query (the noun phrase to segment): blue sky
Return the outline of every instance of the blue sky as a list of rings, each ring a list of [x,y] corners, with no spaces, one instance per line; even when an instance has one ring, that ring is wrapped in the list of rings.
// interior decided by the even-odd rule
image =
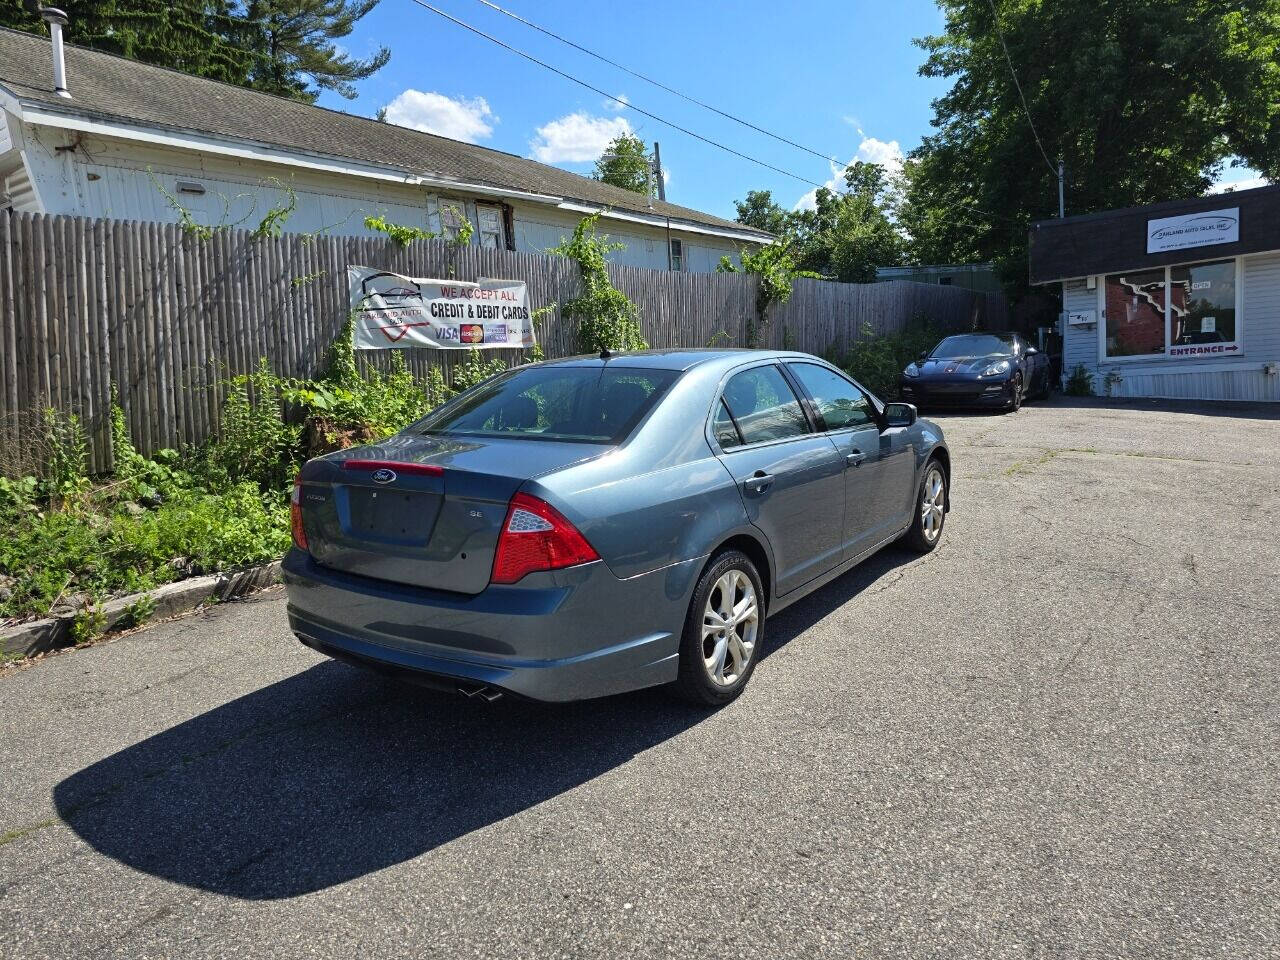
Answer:
[[[931,100],[946,91],[946,82],[917,76],[923,53],[911,39],[942,31],[942,17],[932,0],[896,0],[890,3],[808,0],[804,4],[759,0],[656,0],[625,5],[554,0],[495,0],[499,5],[626,66],[775,133],[847,163],[854,157],[892,165],[930,131]],[[326,92],[321,105],[369,116],[388,105],[390,120],[588,173],[605,142],[624,129],[661,144],[669,201],[732,218],[734,201],[753,189],[771,189],[776,200],[789,208],[811,197],[813,186],[720,151],[588,91],[470,33],[408,0],[383,0],[342,44],[359,57],[385,45],[393,51],[389,64],[360,86],[355,102]],[[706,111],[546,37],[473,0],[430,0],[435,6],[599,88],[730,147],[816,183],[832,183],[836,175],[825,161]],[[1252,170],[1227,170],[1222,180],[1251,186]]]
[[[932,0],[880,3],[816,0],[803,5],[752,0],[735,3],[661,0],[622,5],[545,0],[502,0],[500,5],[631,68],[790,139],[845,161],[857,156],[884,161],[916,145],[929,128],[930,100],[945,90],[945,84],[916,76],[922,53],[910,40],[941,29],[942,18]],[[730,217],[749,189],[767,188],[787,207],[801,200],[813,187],[727,154],[589,92],[463,30],[408,0],[383,0],[343,43],[353,55],[363,55],[384,43],[392,49],[391,63],[361,85],[355,102],[325,93],[321,105],[368,115],[391,103],[392,119],[587,173],[601,142],[626,126],[647,141],[660,141],[670,201]],[[434,5],[598,87],[733,148],[820,184],[833,178],[830,164],[688,103],[573,50],[471,0],[432,0]]]

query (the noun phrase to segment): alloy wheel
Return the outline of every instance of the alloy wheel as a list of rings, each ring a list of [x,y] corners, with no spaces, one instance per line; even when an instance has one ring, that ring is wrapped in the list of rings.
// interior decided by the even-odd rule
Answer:
[[[931,543],[937,540],[941,532],[944,520],[946,488],[944,478],[941,469],[935,465],[930,468],[924,481],[921,499],[921,529],[926,540]]]
[[[704,612],[702,631],[702,649],[705,669],[712,682],[718,686],[727,687],[737,682],[751,662],[759,632],[760,612],[755,587],[745,572],[731,568],[718,579],[709,594]]]

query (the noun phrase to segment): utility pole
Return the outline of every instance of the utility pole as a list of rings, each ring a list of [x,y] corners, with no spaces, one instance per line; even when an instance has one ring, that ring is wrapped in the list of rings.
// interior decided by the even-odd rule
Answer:
[[[653,165],[653,169],[657,187],[658,199],[664,202],[666,201],[665,190],[665,184],[662,171],[659,142],[654,141]]]
[[[1058,164],[1058,188],[1059,210],[1059,218],[1063,219],[1065,215],[1064,208],[1064,161],[1060,158]]]

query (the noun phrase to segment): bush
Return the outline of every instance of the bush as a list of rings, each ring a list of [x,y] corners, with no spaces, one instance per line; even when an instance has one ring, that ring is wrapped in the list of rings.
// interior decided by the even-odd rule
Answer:
[[[1091,396],[1095,394],[1093,386],[1094,376],[1083,364],[1077,364],[1070,373],[1064,389],[1065,394],[1072,396]]]
[[[881,336],[867,323],[862,329],[860,339],[854,342],[848,352],[838,363],[866,388],[885,401],[898,398],[899,375],[908,364],[918,359],[920,354],[933,348],[943,336],[937,329],[927,325],[900,333]]]
[[[194,451],[161,450],[145,457],[133,447],[124,413],[114,399],[109,419],[114,474],[94,480],[88,476],[85,435],[78,418],[49,410],[42,414],[38,473],[0,478],[0,617],[36,617],[67,606],[76,613],[77,639],[89,640],[100,631],[100,601],[113,595],[145,591],[184,577],[270,561],[286,551],[290,538],[288,495],[292,479],[305,456],[299,419],[308,426],[308,449],[328,449],[391,436],[454,394],[505,369],[505,363],[474,350],[456,368],[452,386],[436,366],[423,384],[416,381],[398,352],[391,355],[389,372],[360,372],[353,350],[351,318],[332,348],[325,372],[317,380],[289,380],[274,375],[264,357],[253,371],[227,380],[219,438]],[[8,470],[17,460],[0,460]]]

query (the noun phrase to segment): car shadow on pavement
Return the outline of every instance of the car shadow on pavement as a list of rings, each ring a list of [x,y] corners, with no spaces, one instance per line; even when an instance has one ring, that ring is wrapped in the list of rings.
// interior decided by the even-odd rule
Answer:
[[[329,660],[176,725],[78,772],[57,785],[52,796],[60,818],[95,850],[137,870],[183,885],[243,899],[266,900],[301,896],[400,863],[571,790],[697,724],[709,715],[656,690],[567,705],[543,705],[507,699],[489,705],[430,692]],[[888,550],[772,619],[766,656],[912,555]]]

